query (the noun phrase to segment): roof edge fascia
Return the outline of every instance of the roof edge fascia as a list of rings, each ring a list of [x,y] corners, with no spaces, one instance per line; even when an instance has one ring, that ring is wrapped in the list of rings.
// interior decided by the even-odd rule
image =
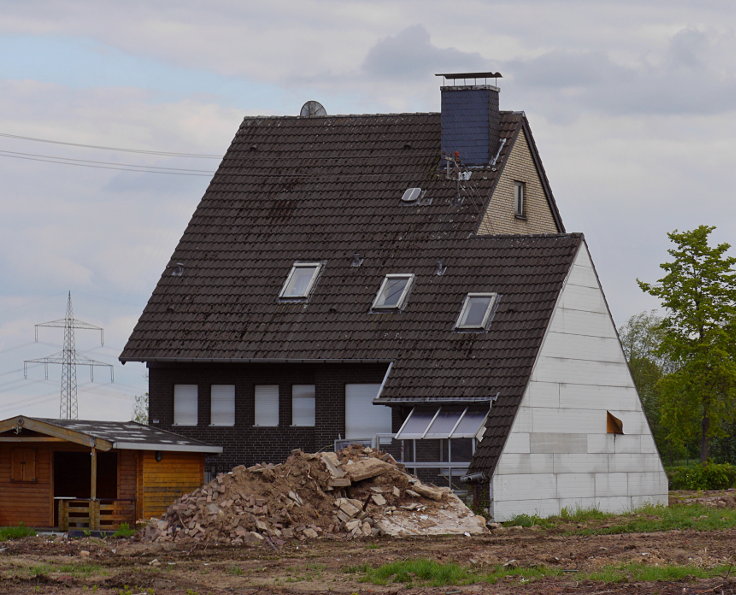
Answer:
[[[8,431],[20,426],[23,428],[65,440],[74,443],[103,451],[107,451],[113,449],[113,443],[107,440],[77,431],[66,428],[30,417],[20,415],[0,421],[0,432]]]

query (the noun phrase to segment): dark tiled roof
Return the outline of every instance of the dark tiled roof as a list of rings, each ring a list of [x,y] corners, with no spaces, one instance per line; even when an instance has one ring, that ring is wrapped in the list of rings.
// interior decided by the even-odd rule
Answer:
[[[439,171],[440,122],[438,113],[303,118],[285,117],[245,118],[120,357],[124,361],[197,361],[357,360],[394,362],[381,396],[388,401],[426,398],[480,400],[499,395],[490,424],[510,425],[561,286],[582,237],[578,235],[512,236],[478,236],[474,235],[499,173],[491,168],[475,170],[470,181],[459,185]],[[456,332],[454,325],[467,292],[499,292],[498,308],[488,332]],[[307,303],[279,303],[277,296],[294,261],[323,261],[320,276]],[[402,312],[370,312],[370,306],[386,273],[414,273],[416,277],[406,306]],[[497,166],[500,171],[525,120],[523,114],[502,112],[501,135],[508,139]],[[408,186],[427,190],[421,204],[406,205],[399,200]],[[350,266],[356,253],[364,259],[360,267]],[[447,267],[443,275],[435,275],[438,260]],[[183,263],[183,274],[172,276],[176,263]]]

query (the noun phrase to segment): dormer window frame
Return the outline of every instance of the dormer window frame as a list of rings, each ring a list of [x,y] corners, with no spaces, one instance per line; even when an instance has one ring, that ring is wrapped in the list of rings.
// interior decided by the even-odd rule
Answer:
[[[411,273],[396,273],[392,274],[386,274],[372,303],[371,310],[376,311],[394,311],[403,309],[407,301],[408,296],[415,279],[415,274]],[[402,290],[397,303],[393,305],[380,304],[381,297],[387,285],[391,279],[406,279],[407,281]]]
[[[524,181],[516,180],[514,182],[514,216],[518,219],[526,220],[527,217],[526,212],[526,184]]]
[[[468,330],[472,331],[487,330],[493,317],[499,298],[499,294],[494,292],[471,292],[466,295],[459,315],[455,325],[456,330],[466,331]],[[472,298],[489,298],[489,300],[480,325],[463,323],[468,315]]]
[[[323,268],[324,263],[311,261],[307,262],[296,261],[294,262],[278,296],[279,300],[288,301],[306,301],[309,297]],[[297,295],[287,295],[287,291],[298,269],[313,269],[312,276],[304,292]]]

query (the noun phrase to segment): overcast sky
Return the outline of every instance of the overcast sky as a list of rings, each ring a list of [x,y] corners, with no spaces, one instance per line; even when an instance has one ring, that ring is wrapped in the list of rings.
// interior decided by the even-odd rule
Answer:
[[[33,324],[64,317],[67,291],[71,291],[77,318],[105,327],[105,347],[98,348],[94,332],[78,331],[77,347],[85,356],[115,364],[115,383],[99,369],[92,384],[87,371],[78,369],[80,418],[130,419],[134,395],[147,391],[144,365],[117,363],[117,358],[219,160],[231,140],[243,116],[258,114],[296,115],[305,100],[318,99],[331,114],[438,111],[440,98],[435,72],[501,70],[501,107],[527,113],[566,227],[585,234],[617,324],[658,304],[640,292],[634,279],[657,280],[668,248],[666,232],[706,224],[717,225],[716,240],[734,242],[736,225],[732,191],[736,184],[736,4],[731,0],[577,0],[441,1],[213,0],[208,1],[1,0],[0,9],[0,419],[18,414],[59,416],[59,368],[31,367],[25,380],[22,362],[59,351],[63,331],[43,328],[35,344]],[[17,136],[96,146],[195,154],[199,157],[167,156],[34,141]],[[177,168],[176,175],[104,168]]]

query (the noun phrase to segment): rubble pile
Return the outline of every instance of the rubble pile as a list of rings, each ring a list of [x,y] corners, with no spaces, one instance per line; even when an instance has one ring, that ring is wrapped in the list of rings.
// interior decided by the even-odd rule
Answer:
[[[147,541],[175,541],[184,539],[233,545],[267,542],[275,546],[289,540],[306,540],[324,536],[356,538],[386,534],[396,536],[458,533],[475,534],[486,532],[485,519],[472,513],[449,489],[425,484],[407,473],[389,454],[358,446],[351,446],[337,453],[327,452],[312,454],[296,451],[283,463],[236,467],[230,472],[221,474],[204,486],[182,497],[170,506],[162,518],[150,521],[142,537]]]

